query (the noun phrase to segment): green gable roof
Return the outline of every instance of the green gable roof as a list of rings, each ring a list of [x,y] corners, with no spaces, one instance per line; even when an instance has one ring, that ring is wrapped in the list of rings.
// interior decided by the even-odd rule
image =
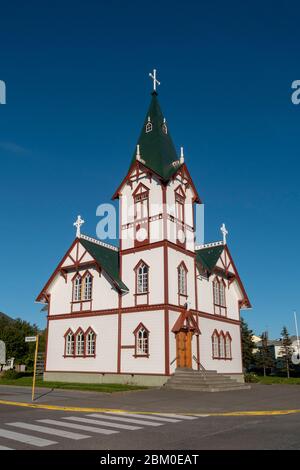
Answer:
[[[140,147],[140,154],[145,166],[153,171],[166,181],[177,171],[179,166],[173,166],[172,163],[179,160],[178,156],[169,132],[168,125],[166,134],[163,130],[164,118],[158,100],[156,92],[153,92],[151,101],[148,112],[147,112],[141,133],[137,143]],[[146,130],[146,126],[148,122],[149,117],[152,125],[152,130],[147,133]],[[135,149],[131,164],[135,162],[136,158],[136,151]]]
[[[209,247],[198,250],[196,250],[196,263],[201,265],[204,269],[211,273],[216,265],[216,264],[224,249],[224,245],[216,245],[218,246]]]
[[[80,238],[80,242],[89,253],[97,262],[100,266],[109,276],[117,285],[122,291],[130,291],[127,287],[122,281],[119,276],[119,252],[98,244],[92,242],[88,240]]]

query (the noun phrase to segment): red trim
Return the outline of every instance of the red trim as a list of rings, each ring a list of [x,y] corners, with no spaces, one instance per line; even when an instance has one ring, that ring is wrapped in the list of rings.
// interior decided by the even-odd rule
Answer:
[[[79,240],[77,237],[72,243],[70,247],[67,251],[66,253],[49,279],[39,294],[36,299],[37,302],[42,301],[45,296],[46,293],[47,295],[46,291],[53,280],[59,271],[65,261],[74,247],[79,241]]]
[[[116,309],[99,310],[84,312],[77,312],[61,314],[54,315],[56,314],[49,315],[49,320],[59,320],[75,318],[88,317],[107,315],[118,315],[118,308],[114,308]],[[163,304],[143,305],[139,307],[126,307],[121,309],[120,314],[137,313],[145,311],[160,311],[166,309],[182,313],[182,308],[177,305],[169,304],[161,303]],[[194,309],[190,309],[194,315],[198,315],[200,317],[209,319],[215,321],[219,321],[231,324],[240,325],[240,321],[226,317],[217,316],[212,313],[197,311]]]
[[[85,335],[85,357],[96,357],[96,351],[97,339],[97,335],[93,329],[94,328],[90,327],[86,330]],[[91,331],[94,335],[94,354],[87,354],[87,340],[86,338],[87,336]],[[79,355],[78,357],[80,357]]]
[[[141,258],[135,267],[134,266],[135,278],[135,291],[134,295],[135,303],[136,306],[145,305],[149,305],[149,286],[150,278],[149,274],[150,272],[150,268],[148,264],[142,259]],[[148,270],[147,287],[147,291],[142,293],[138,293],[138,271],[141,265],[147,266]],[[140,296],[145,296],[147,300],[144,304],[141,304],[137,302],[137,298]]]

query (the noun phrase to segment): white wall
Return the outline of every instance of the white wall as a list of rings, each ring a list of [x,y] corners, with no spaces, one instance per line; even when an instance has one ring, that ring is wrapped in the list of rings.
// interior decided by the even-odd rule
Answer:
[[[215,318],[211,319],[200,317],[199,320],[199,327],[201,332],[200,339],[200,363],[208,370],[216,370],[221,373],[242,373],[241,343],[240,334],[240,329],[239,325],[232,324],[225,322],[216,320]],[[232,346],[232,360],[216,359],[212,359],[212,345],[211,336],[216,328],[219,333],[222,329],[226,335],[227,330],[230,334],[232,339],[231,348]]]
[[[135,299],[134,295],[135,291],[135,273],[134,269],[141,259],[150,266],[149,273],[149,304],[154,304],[163,303],[164,299],[164,281],[163,266],[164,268],[163,248],[160,247],[149,250],[148,249],[134,253],[126,254],[122,256],[122,278],[130,292],[122,297],[122,307],[130,307],[135,305]]]
[[[61,320],[49,320],[48,343],[46,371],[62,371],[113,372],[117,372],[117,363],[118,319],[117,315],[104,315],[84,318],[73,318]],[[65,340],[64,335],[70,327],[74,333],[80,327],[85,331],[91,326],[96,334],[96,357],[87,358],[74,357],[63,357]]]
[[[122,325],[121,344],[126,346],[135,344],[135,338],[133,332],[141,321],[149,331],[149,358],[134,357],[135,349],[121,349],[121,372],[124,373],[128,372],[141,373],[152,373],[165,374],[165,338],[164,315],[164,311],[163,311],[140,312],[125,314],[122,315]]]
[[[88,268],[93,277],[92,306],[92,310],[100,310],[116,308],[118,307],[118,293],[104,272],[99,275],[99,272],[93,268]],[[49,314],[52,315],[71,313],[72,291],[72,279],[76,272],[69,272],[67,275],[67,283],[65,282],[65,278],[58,273],[48,290],[51,295],[50,309]],[[82,275],[87,269],[82,269],[78,271]],[[87,307],[88,310],[90,303],[89,301],[84,303]],[[75,312],[76,308],[73,309]]]

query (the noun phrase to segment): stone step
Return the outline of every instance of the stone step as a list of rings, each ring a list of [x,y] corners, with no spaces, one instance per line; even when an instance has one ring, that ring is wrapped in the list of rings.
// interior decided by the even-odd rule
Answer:
[[[216,386],[214,387],[222,386],[235,385],[239,382],[231,381],[224,381],[220,380],[215,382],[207,381],[189,381],[174,380],[170,380],[167,384],[174,385],[193,386]]]

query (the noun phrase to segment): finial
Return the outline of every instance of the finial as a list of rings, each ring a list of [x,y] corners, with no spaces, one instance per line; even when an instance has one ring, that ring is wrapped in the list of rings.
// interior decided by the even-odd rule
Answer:
[[[183,147],[181,147],[180,160],[180,164],[183,164],[184,162],[184,151]]]
[[[153,69],[153,74],[151,73],[149,73],[149,75],[153,80],[153,90],[156,94],[156,84],[160,85],[160,83],[156,78],[156,69]]]
[[[223,243],[225,246],[227,242],[226,241],[226,237],[228,234],[228,232],[224,223],[223,223],[220,229],[223,235]]]
[[[136,159],[139,160],[141,159],[140,150],[140,145],[138,144],[137,146]]]
[[[82,225],[86,222],[80,217],[82,216],[78,215],[77,219],[73,225],[76,227],[76,237],[79,238],[80,238],[81,234],[80,231],[81,225]]]

